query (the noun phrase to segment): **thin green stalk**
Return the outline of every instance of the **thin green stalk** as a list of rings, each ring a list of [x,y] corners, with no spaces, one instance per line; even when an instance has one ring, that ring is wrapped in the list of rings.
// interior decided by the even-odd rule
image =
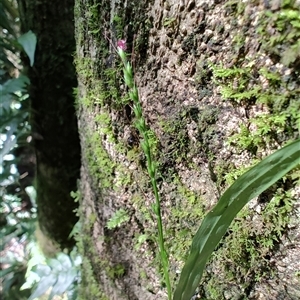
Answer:
[[[129,95],[133,102],[134,103],[133,108],[136,119],[135,125],[144,139],[140,142],[147,160],[148,171],[150,178],[156,201],[153,207],[154,212],[157,218],[158,238],[159,253],[163,269],[163,272],[168,294],[168,299],[171,300],[172,298],[172,292],[169,275],[169,266],[168,255],[164,243],[163,225],[162,224],[161,209],[160,198],[157,185],[156,174],[157,169],[156,164],[153,160],[148,136],[147,131],[147,127],[142,112],[142,108],[139,100],[138,91],[136,87],[134,82],[132,66],[130,64],[127,60],[125,52],[119,47],[118,49],[118,53],[124,65],[124,78],[125,82],[129,89]]]

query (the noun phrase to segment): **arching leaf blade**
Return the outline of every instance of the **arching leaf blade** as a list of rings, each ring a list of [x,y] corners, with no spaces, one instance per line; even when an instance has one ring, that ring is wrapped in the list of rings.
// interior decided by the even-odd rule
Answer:
[[[250,200],[259,195],[296,166],[300,164],[300,138],[282,148],[266,158],[252,168],[235,181],[224,193],[214,208],[207,214],[193,239],[190,253],[184,266],[173,298],[175,300],[190,300],[200,282],[207,260],[226,232],[232,221],[237,214]]]

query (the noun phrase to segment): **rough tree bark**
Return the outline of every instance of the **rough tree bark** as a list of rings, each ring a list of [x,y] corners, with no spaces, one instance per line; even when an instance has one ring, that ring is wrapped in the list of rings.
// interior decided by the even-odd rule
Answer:
[[[299,1],[199,1],[155,0],[149,1],[75,0],[76,71],[78,75],[77,110],[82,157],[80,188],[80,220],[82,231],[78,237],[78,246],[83,258],[81,299],[167,299],[157,252],[155,218],[150,207],[154,201],[146,169],[146,163],[139,144],[140,138],[134,126],[134,117],[122,78],[122,69],[114,48],[118,39],[126,39],[129,58],[135,69],[135,77],[159,169],[158,178],[170,265],[171,280],[174,287],[192,239],[204,215],[216,202],[221,192],[249,166],[299,134],[299,41]],[[58,241],[67,236],[69,229],[64,229],[62,234],[54,232],[66,218],[74,221],[70,208],[74,208],[69,192],[75,185],[79,163],[78,139],[73,107],[72,88],[76,86],[71,55],[74,49],[72,15],[73,1],[35,1],[20,1],[25,29],[31,29],[39,36],[35,67],[30,72],[33,88],[31,92],[35,131],[44,138],[36,141],[37,157],[37,181],[40,221]],[[294,185],[299,175],[294,172],[250,204],[234,223],[209,264],[198,292],[200,297],[210,299],[299,299],[299,212],[299,188]],[[116,221],[116,213],[122,209],[123,217]],[[115,220],[116,226],[107,226],[111,218]]]
[[[297,15],[299,2],[291,1],[284,4],[277,1],[197,1],[157,0],[149,1],[77,0],[75,5],[76,41],[77,47],[76,64],[79,82],[78,97],[79,128],[82,148],[81,195],[81,221],[83,232],[79,245],[84,258],[81,299],[166,299],[155,242],[156,228],[151,206],[154,201],[145,166],[145,159],[139,146],[139,136],[134,128],[134,118],[122,79],[122,69],[113,48],[117,39],[126,39],[131,62],[135,69],[135,77],[147,123],[151,130],[155,157],[159,165],[160,191],[163,201],[163,215],[166,233],[166,242],[170,256],[172,283],[176,282],[192,237],[205,213],[215,204],[220,194],[244,166],[248,166],[299,134],[299,80],[298,76],[299,55],[295,42],[300,32],[286,16]],[[212,299],[299,299],[299,250],[297,244],[299,189],[294,189],[295,181],[289,176],[287,181],[279,183],[252,203],[236,221],[208,267],[199,291],[200,297]],[[127,218],[119,226],[109,229],[107,223],[119,209],[125,209]],[[285,116],[285,125],[280,125],[275,119],[279,116]],[[288,40],[281,37],[288,33],[296,39]],[[261,128],[265,119],[268,128]]]

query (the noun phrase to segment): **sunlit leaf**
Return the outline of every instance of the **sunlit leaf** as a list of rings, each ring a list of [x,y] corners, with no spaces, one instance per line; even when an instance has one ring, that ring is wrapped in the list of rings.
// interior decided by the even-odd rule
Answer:
[[[44,265],[40,264],[36,266],[33,269],[35,273],[39,275],[40,278],[45,277],[49,275],[50,275],[51,271],[51,269],[48,265]]]
[[[2,166],[4,156],[7,154],[15,147],[16,143],[17,143],[16,138],[14,135],[16,128],[16,124],[13,123],[8,131],[7,133],[6,131],[6,137],[5,141],[4,141],[1,149],[0,150],[0,163]]]
[[[61,264],[63,268],[63,269],[67,270],[71,268],[72,268],[72,262],[69,255],[66,254],[62,252],[58,254],[57,259]]]
[[[282,54],[281,63],[287,66],[288,66],[295,61],[300,54],[300,48],[299,46],[297,47],[291,47],[285,50]]]
[[[26,119],[29,113],[21,110],[14,110],[10,109],[8,110],[3,110],[1,115],[0,122],[0,130],[3,134],[4,133],[4,129],[7,127],[13,126],[13,124],[18,124],[18,125]]]
[[[49,274],[48,276],[44,277],[43,276],[39,282],[38,281],[37,287],[28,300],[32,300],[41,296],[47,291],[56,283],[57,279],[57,275],[55,274]]]
[[[1,75],[0,76],[2,76],[7,72],[4,70],[14,69],[15,67],[15,65],[8,59],[6,49],[13,48],[11,47],[10,47],[5,43],[2,42],[0,36],[0,65],[2,69],[1,71]]]
[[[49,300],[50,300],[56,295],[60,295],[67,291],[67,290],[75,280],[76,276],[77,276],[77,272],[75,268],[71,268],[71,269],[61,272],[58,274],[58,278],[57,281],[53,287],[50,295]]]
[[[7,94],[11,94],[19,91],[21,92],[25,92],[26,90],[26,86],[31,83],[30,82],[28,77],[24,75],[21,75],[17,78],[11,79],[6,81],[3,85],[0,85],[0,94],[2,95]]]
[[[51,270],[54,270],[58,272],[62,270],[63,269],[62,266],[61,262],[55,258],[51,258],[53,259],[47,259],[47,261],[46,261],[48,265],[49,266],[53,269]]]

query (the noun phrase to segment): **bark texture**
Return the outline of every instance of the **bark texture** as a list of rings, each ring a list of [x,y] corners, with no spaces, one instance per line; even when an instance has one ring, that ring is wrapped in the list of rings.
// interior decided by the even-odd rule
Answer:
[[[221,192],[248,167],[289,140],[299,136],[299,52],[296,43],[300,31],[295,24],[300,4],[296,1],[195,1],[159,0],[147,1],[77,0],[75,5],[76,43],[76,65],[79,83],[78,96],[78,110],[82,155],[81,184],[81,221],[83,232],[79,245],[84,258],[81,297],[87,299],[166,299],[155,239],[157,234],[155,220],[151,207],[154,202],[144,156],[139,146],[140,138],[134,127],[134,117],[122,78],[122,69],[114,48],[118,39],[126,39],[131,62],[135,69],[135,76],[145,116],[151,133],[153,150],[159,166],[159,187],[163,202],[162,207],[172,280],[175,285],[193,236],[206,212],[215,204]],[[210,262],[197,295],[205,299],[299,299],[299,246],[297,240],[299,233],[299,189],[296,185],[297,175],[293,173],[250,204],[236,220]],[[120,209],[126,210],[126,217],[113,228],[108,225]]]

